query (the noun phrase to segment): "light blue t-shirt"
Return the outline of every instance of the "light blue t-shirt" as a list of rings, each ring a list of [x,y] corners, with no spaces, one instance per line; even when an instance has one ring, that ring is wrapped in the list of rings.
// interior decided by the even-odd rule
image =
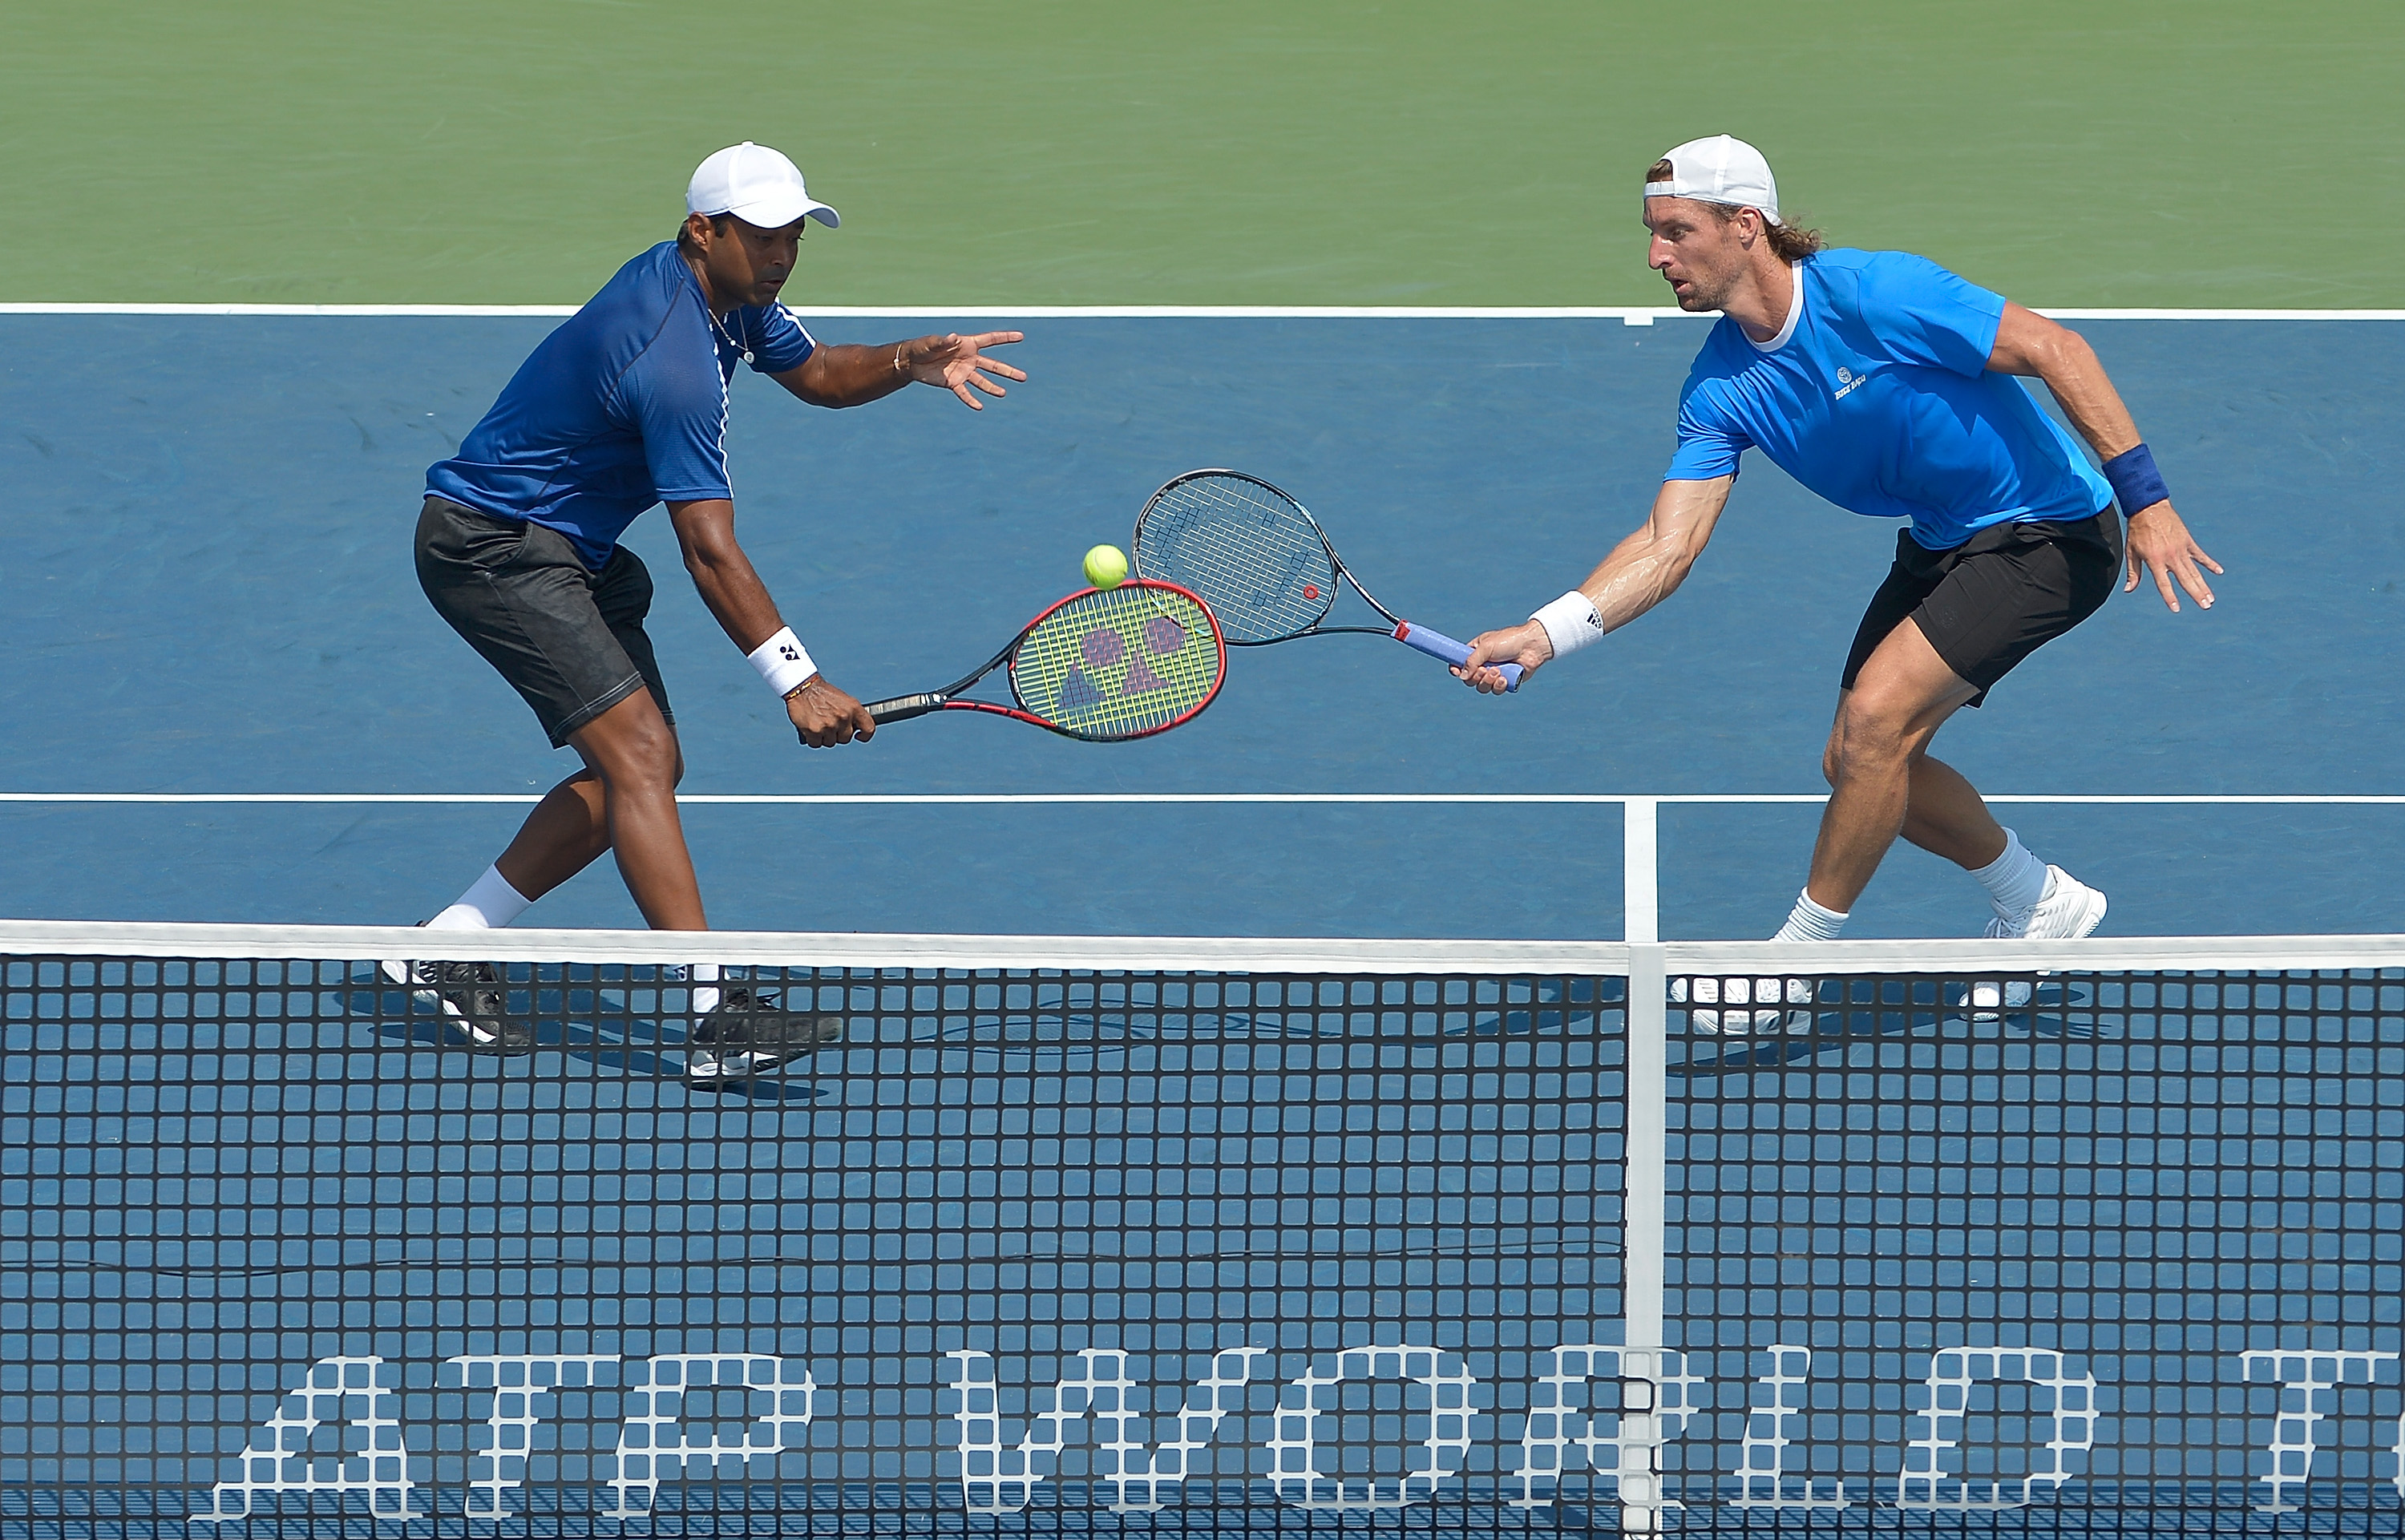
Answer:
[[[1678,446],[1665,480],[1711,479],[1737,473],[1742,451],[1756,446],[1796,481],[1833,503],[1864,516],[1909,519],[1912,538],[1927,550],[1948,550],[1999,522],[2083,521],[2110,505],[2111,489],[2067,432],[2042,410],[2017,377],[1987,371],[2005,301],[1918,255],[1843,249],[1821,252],[1795,263],[1795,300],[1780,336],[1757,346],[1731,318],[1720,320],[1695,360],[1681,397]]]
[[[525,520],[562,532],[593,571],[607,564],[625,528],[655,502],[731,498],[724,448],[728,385],[736,363],[748,358],[754,371],[773,374],[800,365],[816,346],[807,332],[780,304],[743,307],[713,321],[695,274],[669,240],[629,261],[590,301],[539,345],[452,458],[429,468],[428,492],[493,516]]]

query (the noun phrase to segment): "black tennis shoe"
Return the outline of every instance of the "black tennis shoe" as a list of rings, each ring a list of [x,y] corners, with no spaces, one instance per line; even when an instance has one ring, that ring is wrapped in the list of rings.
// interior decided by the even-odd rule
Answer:
[[[529,1054],[537,1044],[532,1024],[508,1012],[506,988],[498,969],[489,963],[386,960],[379,967],[386,981],[411,988],[414,1000],[421,1009],[438,1012],[447,1033],[457,1036],[470,1050],[507,1056]]]
[[[745,986],[726,987],[720,1002],[695,1029],[688,1043],[684,1081],[697,1089],[714,1089],[736,1085],[812,1053],[819,1048],[839,1040],[845,1033],[841,1016],[795,1012],[785,1010],[781,996],[758,993]]]

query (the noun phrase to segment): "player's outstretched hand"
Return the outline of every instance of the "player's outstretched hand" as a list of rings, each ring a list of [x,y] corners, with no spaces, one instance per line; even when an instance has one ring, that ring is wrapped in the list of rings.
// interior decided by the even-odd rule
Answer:
[[[1451,670],[1454,675],[1485,694],[1505,693],[1508,685],[1501,672],[1492,664],[1515,662],[1523,670],[1521,684],[1554,655],[1550,639],[1540,622],[1530,620],[1518,626],[1487,631],[1472,639],[1468,662]]]
[[[955,333],[924,337],[901,345],[901,357],[907,376],[915,382],[946,387],[970,408],[982,411],[982,403],[970,392],[970,388],[997,398],[1006,395],[1006,389],[987,375],[989,372],[1013,381],[1025,382],[1028,374],[1009,364],[984,355],[983,348],[1022,342],[1024,333],[1012,330],[964,336]]]
[[[858,700],[824,681],[822,675],[815,674],[785,698],[789,717],[804,745],[814,748],[846,744],[856,739],[865,742],[873,736],[877,724]]]
[[[2124,593],[2136,589],[2143,571],[2150,568],[2163,601],[2174,614],[2181,608],[2173,579],[2202,608],[2211,609],[2215,598],[2199,567],[2220,576],[2225,570],[2201,548],[2168,501],[2158,501],[2127,519]]]

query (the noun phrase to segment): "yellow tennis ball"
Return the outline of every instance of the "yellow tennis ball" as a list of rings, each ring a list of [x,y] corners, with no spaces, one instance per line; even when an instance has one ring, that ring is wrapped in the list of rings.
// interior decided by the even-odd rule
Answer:
[[[1130,570],[1127,556],[1117,546],[1105,544],[1091,547],[1084,556],[1083,568],[1086,578],[1095,588],[1107,590],[1118,586],[1127,577]]]

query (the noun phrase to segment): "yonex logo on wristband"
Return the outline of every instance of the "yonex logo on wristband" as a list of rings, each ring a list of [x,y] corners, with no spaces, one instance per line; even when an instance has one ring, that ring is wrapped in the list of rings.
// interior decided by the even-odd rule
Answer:
[[[748,658],[775,694],[783,697],[817,671],[815,664],[790,628],[784,628],[752,652]]]

